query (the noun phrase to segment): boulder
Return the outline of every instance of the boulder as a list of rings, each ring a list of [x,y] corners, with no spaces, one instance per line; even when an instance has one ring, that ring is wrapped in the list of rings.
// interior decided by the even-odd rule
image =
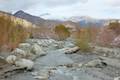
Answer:
[[[31,70],[33,68],[34,62],[30,60],[26,59],[20,59],[16,61],[15,60],[15,64],[18,68],[19,67],[27,68],[27,70]]]
[[[120,80],[120,77],[115,77],[114,80]]]
[[[17,48],[12,52],[12,54],[17,56],[26,57],[28,55],[24,50]]]
[[[31,53],[35,54],[36,55],[42,56],[46,54],[43,50],[42,47],[38,46],[40,45],[34,44],[31,49]]]
[[[6,58],[6,62],[10,64],[14,64],[17,59],[18,58],[14,55],[11,55]]]
[[[21,43],[21,45],[20,43],[18,47],[21,49],[25,50],[29,48],[30,50],[31,45],[28,43]]]
[[[69,54],[74,53],[78,51],[79,51],[79,47],[74,47],[72,48],[67,48],[65,51],[66,54]]]

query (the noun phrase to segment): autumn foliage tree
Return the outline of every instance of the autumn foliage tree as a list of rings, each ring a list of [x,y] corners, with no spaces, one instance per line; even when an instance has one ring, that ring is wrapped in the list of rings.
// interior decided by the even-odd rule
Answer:
[[[69,29],[64,26],[65,25],[59,24],[61,25],[57,25],[54,29],[56,36],[57,34],[57,39],[60,40],[64,40],[69,37],[70,37],[70,33]]]

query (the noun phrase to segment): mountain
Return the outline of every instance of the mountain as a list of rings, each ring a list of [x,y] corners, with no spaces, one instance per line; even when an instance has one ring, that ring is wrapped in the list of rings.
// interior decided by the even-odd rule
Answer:
[[[16,17],[24,19],[31,22],[31,23],[41,27],[49,27],[50,28],[55,26],[59,24],[66,24],[66,22],[68,26],[68,23],[70,27],[72,23],[73,24],[74,22],[75,26],[74,24],[75,28],[77,26],[82,27],[91,26],[89,25],[94,26],[99,26],[97,27],[103,26],[106,22],[106,20],[100,19],[90,18],[92,17],[86,16],[80,16],[82,17],[78,16],[74,16],[65,20],[66,21],[56,20],[47,20],[37,16],[34,16],[30,14],[20,10],[21,11],[16,12],[13,16],[17,16]]]
[[[17,12],[13,15],[13,16],[24,19],[38,26],[43,26],[43,24],[45,21],[45,20],[39,17],[31,15],[21,10]]]
[[[97,19],[89,17],[90,16],[80,16],[82,17],[77,16],[73,16],[73,17],[66,19],[80,24],[81,27],[89,26],[89,25],[102,26],[105,24],[106,20],[101,19]]]
[[[16,17],[11,14],[6,12],[0,11],[0,17],[2,17],[6,18],[11,19],[11,21],[15,24],[19,24],[23,26],[24,27],[29,28],[34,26],[35,28],[35,25],[34,25],[30,22],[26,20]]]
[[[63,22],[59,20],[47,20],[37,16],[34,16],[30,14],[20,10],[21,11],[17,11],[14,15],[13,13],[13,16],[24,19],[25,20],[32,22],[31,23],[36,25],[40,27],[52,27],[58,24],[61,24]]]

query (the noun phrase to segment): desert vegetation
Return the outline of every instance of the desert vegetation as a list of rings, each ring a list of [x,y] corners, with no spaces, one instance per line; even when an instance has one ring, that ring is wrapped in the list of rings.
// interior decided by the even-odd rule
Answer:
[[[101,28],[98,35],[96,42],[97,42],[97,45],[102,46],[109,47],[113,47],[115,46],[111,45],[115,38],[120,35],[120,22],[119,24],[118,20],[111,22],[107,25]]]
[[[96,39],[100,28],[95,26],[93,26],[89,25],[91,26],[77,28],[76,30],[78,31],[74,32],[73,36],[76,46],[79,46],[81,51],[86,51],[84,52],[89,51],[92,50],[90,48],[90,44],[96,44]]]
[[[78,29],[75,35],[76,36],[75,39],[75,44],[79,47],[81,51],[88,51],[90,49],[89,45],[90,39],[90,35],[88,30],[86,29]]]
[[[0,49],[2,50],[7,49],[5,50],[10,50],[16,48],[19,43],[24,41],[25,39],[29,37],[29,35],[26,29],[27,28],[24,28],[22,24],[16,24],[12,21],[10,16],[6,16],[2,15],[0,17],[0,38],[1,36],[0,43]]]
[[[57,25],[54,29],[54,31],[56,35],[58,40],[64,40],[69,37],[70,37],[70,33],[69,29],[64,26],[65,25],[59,24],[61,25]]]

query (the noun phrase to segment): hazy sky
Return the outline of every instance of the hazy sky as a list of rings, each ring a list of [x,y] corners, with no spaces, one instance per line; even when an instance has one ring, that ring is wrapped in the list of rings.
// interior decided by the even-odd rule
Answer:
[[[68,18],[72,16],[90,16],[96,18],[120,18],[120,0],[0,0],[0,10],[10,12],[15,12],[19,10],[24,10],[24,11],[29,13],[33,15],[45,17],[43,18],[61,19],[64,18]]]

